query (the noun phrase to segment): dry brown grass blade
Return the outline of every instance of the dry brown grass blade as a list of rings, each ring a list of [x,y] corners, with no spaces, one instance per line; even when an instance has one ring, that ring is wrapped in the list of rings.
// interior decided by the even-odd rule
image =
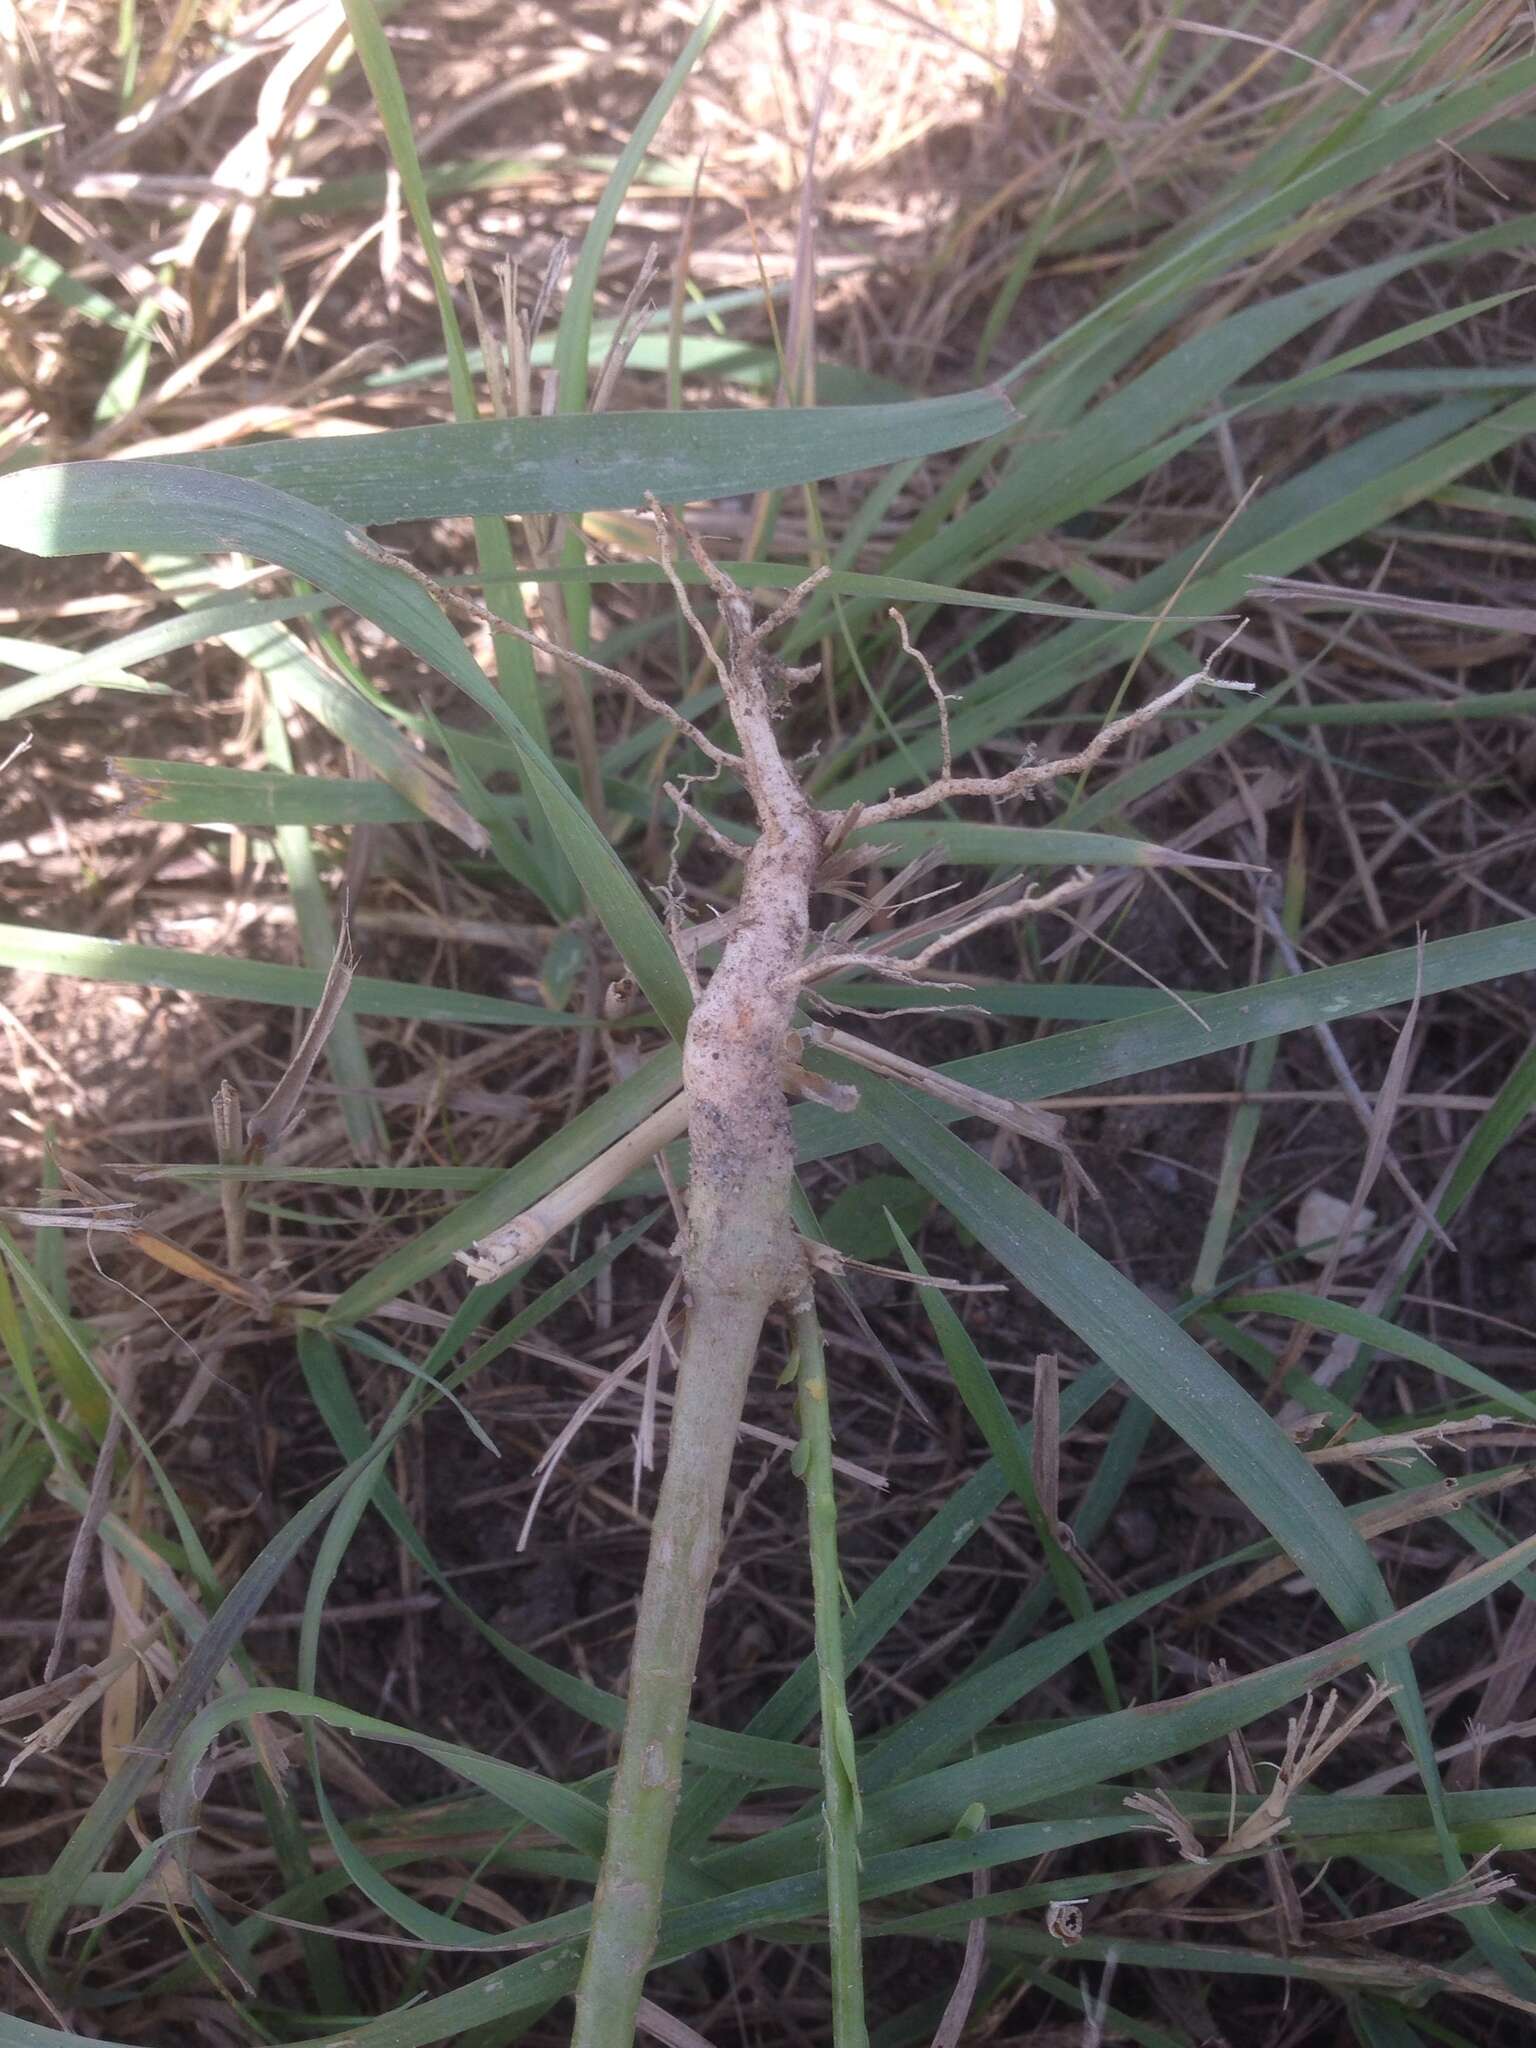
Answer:
[[[805,1032],[812,1042],[873,1071],[912,1086],[967,1115],[978,1116],[1029,1141],[1046,1146],[1065,1158],[1071,1157],[1061,1116],[1030,1104],[1017,1103],[936,1073],[920,1064],[856,1036],[824,1024],[811,1023]],[[1084,1186],[1092,1188],[1079,1165],[1076,1169]],[[852,1108],[852,1102],[835,1102],[830,1106]]]
[[[142,1610],[146,1589],[142,1575],[131,1560],[120,1560],[108,1547],[101,1546],[101,1568],[108,1592],[112,1618],[108,1654],[128,1652],[123,1668],[103,1693],[100,1732],[101,1763],[105,1779],[116,1775],[132,1745],[139,1724],[144,1668],[131,1646],[146,1634],[146,1617]],[[143,1463],[136,1456],[130,1470],[123,1514],[126,1527],[143,1539],[147,1493]],[[117,1399],[120,1404],[132,1400],[132,1380],[118,1383]]]
[[[1468,1725],[1473,1740],[1468,1755],[1455,1759],[1447,1775],[1447,1782],[1458,1791],[1478,1788],[1483,1755],[1494,1739],[1494,1733],[1512,1723],[1536,1665],[1536,1604],[1526,1601],[1517,1609],[1504,1635],[1497,1666],[1489,1675]]]
[[[1391,1150],[1388,1140],[1388,1122],[1383,1116],[1383,1104],[1391,1113],[1405,1078],[1418,1002],[1416,998],[1389,1062],[1389,1074],[1397,1068],[1396,1086],[1390,1092],[1385,1082],[1373,1108],[1369,1107],[1330,1025],[1317,1023],[1313,1030],[1350,1105],[1367,1133],[1367,1150],[1359,1184],[1370,1185],[1383,1165],[1406,1198],[1417,1219],[1441,1245],[1452,1249],[1450,1238],[1434,1213],[1434,1204],[1420,1195]],[[1302,973],[1301,960],[1272,903],[1261,905],[1261,914],[1289,972]]]
[[[202,251],[220,220],[226,221],[226,231],[203,303],[209,307],[221,302],[227,280],[237,271],[259,218],[257,202],[266,194],[281,165],[287,143],[331,57],[348,30],[339,9],[326,6],[306,17],[296,9],[291,11],[287,42],[258,91],[253,122],[218,163],[212,177],[221,195],[197,206],[177,246],[176,260],[193,276]],[[225,195],[236,195],[233,208]]]
[[[248,1120],[246,1130],[254,1156],[259,1156],[279,1143],[297,1119],[311,1076],[346,1002],[357,964],[345,915],[338,930],[336,945],[319,1000],[284,1072],[262,1106]]]
[[[1499,1851],[1491,1850],[1476,1859],[1462,1878],[1438,1890],[1380,1912],[1329,1922],[1317,1929],[1320,1936],[1359,1941],[1448,1913],[1459,1913],[1490,1902],[1521,1883],[1515,1873],[1500,1873],[1492,1868],[1492,1859]]]
[[[1384,1164],[1393,1163],[1388,1143],[1410,1072],[1422,986],[1422,933],[1419,948],[1419,984],[1393,1047],[1383,1085],[1367,1115],[1367,1146],[1345,1214],[1329,1250],[1324,1269],[1315,1286],[1320,1299],[1326,1299],[1332,1290],[1340,1264],[1348,1254],[1366,1201]],[[1276,1367],[1276,1380],[1282,1379],[1302,1356],[1315,1328],[1303,1322],[1294,1328]],[[1409,1193],[1419,1217],[1446,1246],[1451,1242],[1430,1207],[1422,1201],[1399,1167],[1393,1176]],[[1318,1031],[1341,1083],[1348,1071],[1329,1027],[1321,1026]],[[1350,1098],[1357,1110],[1366,1107],[1357,1089]]]
[[[1385,588],[1360,589],[1287,577],[1258,577],[1254,583],[1255,596],[1295,602],[1323,610],[1345,610],[1467,626],[1490,632],[1536,635],[1536,607],[1517,605],[1460,604],[1443,600],[1411,597]]]
[[[67,1645],[86,1590],[87,1576],[99,1529],[109,1505],[115,1477],[115,1463],[124,1428],[124,1414],[119,1404],[114,1400],[98,1454],[87,1500],[73,1539],[66,1567],[57,1628],[44,1668],[43,1681],[45,1689],[58,1677]]]
[[[164,377],[155,389],[99,430],[79,451],[82,458],[106,457],[130,437],[139,437],[142,427],[163,407],[201,384],[209,371],[231,354],[247,336],[264,327],[284,302],[283,286],[275,284],[255,296],[243,310],[200,349]]]
[[[711,2048],[711,2043],[699,2032],[681,2020],[668,2014],[651,2000],[641,1999],[637,2014],[637,2028],[639,2032],[663,2044],[663,2048]]]
[[[1369,1539],[1445,1514],[1447,1506],[1445,1486],[1440,1485],[1413,1490],[1370,1505],[1356,1517],[1356,1528]],[[1180,1615],[1177,1625],[1180,1633],[1190,1633],[1208,1624],[1228,1608],[1294,1576],[1295,1568],[1291,1560],[1282,1556],[1257,1567],[1239,1583]],[[1455,1488],[1458,1504],[1495,1496],[1536,1476],[1536,1466],[1527,1465],[1508,1471],[1489,1473]]]
[[[979,1913],[968,1923],[960,1971],[933,2038],[931,2048],[958,2048],[965,2033],[985,1966],[988,1922],[983,1914]],[[991,1871],[982,1865],[972,1873],[972,1899],[979,1902],[990,1892]]]
[[[216,1159],[219,1164],[232,1167],[245,1164],[246,1144],[242,1109],[237,1091],[226,1077],[219,1085],[210,1105]],[[243,1265],[248,1194],[248,1187],[243,1181],[232,1178],[220,1181],[219,1194],[225,1229],[226,1262],[232,1272],[238,1273]]]
[[[922,789],[864,806],[859,822],[862,829],[876,829],[885,822],[919,815],[945,802],[971,798],[1000,803],[1024,797],[1052,781],[1083,776],[1134,733],[1146,727],[1201,686],[1250,693],[1252,684],[1220,680],[1203,667],[1131,712],[1105,723],[1082,749],[1068,756],[1041,763],[1030,754],[1019,766],[999,776],[942,777]]]

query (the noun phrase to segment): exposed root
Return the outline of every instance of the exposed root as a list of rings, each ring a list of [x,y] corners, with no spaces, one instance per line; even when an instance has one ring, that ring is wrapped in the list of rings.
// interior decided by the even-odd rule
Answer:
[[[1005,801],[1028,795],[1050,782],[1087,772],[1130,735],[1150,723],[1201,686],[1248,692],[1251,684],[1218,680],[1204,667],[1134,711],[1102,727],[1076,755],[1041,763],[1031,752],[1015,769],[995,777],[958,777],[945,773],[921,790],[865,806],[858,822],[863,829],[922,814],[946,801],[969,798]]]

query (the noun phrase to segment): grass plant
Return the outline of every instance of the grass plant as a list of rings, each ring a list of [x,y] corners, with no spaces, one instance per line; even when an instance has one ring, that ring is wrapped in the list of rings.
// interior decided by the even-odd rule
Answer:
[[[494,28],[538,132],[483,134],[417,9],[345,8],[163,8],[3,31],[1,535],[12,562],[0,705],[15,884],[0,946],[19,1081],[0,1232],[0,1524],[14,1609],[0,2047],[309,2041],[323,2048],[810,2040],[833,2048],[1334,2038],[1376,2048],[1521,2041],[1536,2010],[1536,1925],[1515,1896],[1536,1838],[1528,1736],[1536,1541],[1525,1491],[1536,1412],[1517,1226],[1483,1247],[1519,1180],[1531,1106],[1527,635],[1535,400],[1521,333],[1536,60],[1522,5],[1243,7],[1218,28],[1111,5],[1068,9],[1043,74],[900,10],[868,12],[967,85],[962,119],[920,75],[867,145],[803,134],[787,171],[737,61],[751,9]],[[119,1014],[144,1023],[103,1094],[68,1039]],[[1323,1181],[1348,1199],[1332,1245],[1297,1241],[1296,1202]],[[486,1571],[550,1596],[480,1600]],[[556,132],[567,87],[599,133]],[[196,1050],[145,1050],[168,1019]]]

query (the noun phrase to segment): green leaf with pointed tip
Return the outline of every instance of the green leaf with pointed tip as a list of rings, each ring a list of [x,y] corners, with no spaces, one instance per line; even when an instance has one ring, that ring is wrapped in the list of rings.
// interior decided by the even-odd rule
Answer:
[[[226,633],[310,615],[327,609],[329,598],[313,597],[207,600],[190,604],[176,616],[116,637],[80,654],[31,643],[0,641],[0,661],[19,661],[23,653],[41,669],[46,656],[50,681],[60,689],[84,685],[124,687],[122,669]],[[140,688],[161,689],[165,686],[140,683]]]
[[[226,1695],[201,1710],[178,1737],[166,1764],[161,1813],[169,1832],[190,1824],[198,1805],[195,1776],[209,1742],[233,1722],[263,1713],[282,1713],[319,1721],[364,1738],[406,1745],[479,1786],[509,1810],[547,1828],[594,1856],[602,1849],[604,1813],[593,1801],[539,1774],[356,1711],[306,1692],[275,1687],[256,1687],[246,1692]]]
[[[916,1231],[931,1206],[931,1197],[906,1175],[874,1174],[845,1189],[820,1213],[819,1219],[826,1242],[851,1258],[868,1262],[881,1260],[896,1249],[897,1240],[892,1228],[892,1216],[905,1232]]]
[[[169,458],[164,466],[192,474],[236,477],[270,485],[363,526],[445,516],[569,513],[636,507],[651,493],[667,504],[712,499],[815,481],[949,450],[1005,432],[1016,422],[1013,408],[999,391],[985,390],[903,403],[785,410],[704,409],[479,421],[399,429],[364,437],[268,443],[207,456]]]
[[[566,294],[554,347],[558,409],[565,415],[582,415],[587,402],[587,378],[595,295],[607,247],[621,207],[666,114],[712,36],[723,11],[720,0],[711,0],[635,125],[609,177],[589,225]],[[667,492],[652,486],[664,503],[679,502]]]
[[[1343,1303],[1334,1302],[1307,1290],[1281,1288],[1240,1292],[1221,1299],[1223,1313],[1273,1315],[1353,1338],[1365,1346],[1421,1365],[1536,1423],[1536,1400],[1430,1340],[1402,1329],[1384,1318]]]
[[[24,670],[28,679],[0,687],[0,721],[19,717],[67,694],[73,688],[86,686],[137,694],[170,695],[168,686],[105,664],[89,666],[77,660],[72,653],[43,644],[0,636],[0,665]]]

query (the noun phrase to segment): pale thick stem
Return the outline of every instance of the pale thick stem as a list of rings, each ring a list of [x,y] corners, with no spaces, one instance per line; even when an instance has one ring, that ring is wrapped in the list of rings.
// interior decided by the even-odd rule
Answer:
[[[629,2048],[644,1977],[655,1946],[670,1833],[680,1791],[684,1735],[708,1596],[716,1565],[732,1453],[769,1298],[724,1293],[693,1303],[680,1368],[667,1465],[653,1524],[648,1568],[635,1633],[624,1736],[609,1804],[607,1841],[577,1998],[573,2048]]]
[[[680,1792],[684,1734],[736,1436],[764,1321],[777,1302],[803,1302],[809,1283],[790,1218],[794,1147],[783,1083],[797,969],[807,942],[810,892],[823,849],[824,828],[778,754],[746,600],[722,598],[733,645],[726,689],[762,831],[747,860],[736,924],[690,1021],[682,1058],[691,1152],[685,1276],[690,1305],[668,1451],[637,1624],[624,1733],[609,1809],[608,1832],[577,1999],[572,2048],[630,2048],[643,1982],[655,1946],[672,1825]]]

